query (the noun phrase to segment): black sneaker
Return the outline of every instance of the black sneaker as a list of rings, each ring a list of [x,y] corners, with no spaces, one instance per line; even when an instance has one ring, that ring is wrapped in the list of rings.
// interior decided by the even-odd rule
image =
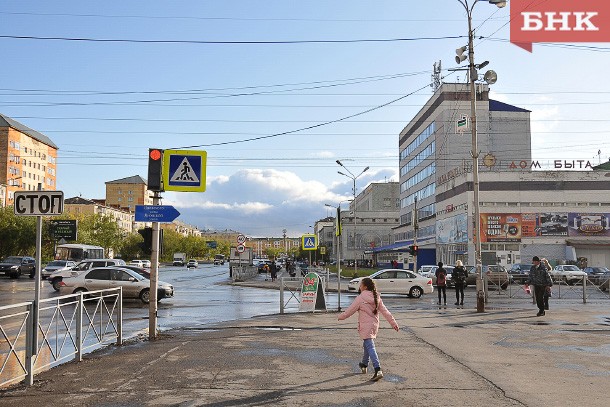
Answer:
[[[383,378],[383,373],[380,368],[376,368],[373,377],[369,380],[374,382],[379,380]]]
[[[461,304],[458,303],[460,302],[457,302],[453,304],[456,305],[456,306]]]
[[[460,304],[460,305],[464,305],[463,300]]]
[[[359,363],[359,366],[362,374],[366,374],[367,372],[367,365],[362,364],[364,363]]]
[[[535,315],[538,316],[544,316],[545,314],[545,312],[544,311],[540,311]]]

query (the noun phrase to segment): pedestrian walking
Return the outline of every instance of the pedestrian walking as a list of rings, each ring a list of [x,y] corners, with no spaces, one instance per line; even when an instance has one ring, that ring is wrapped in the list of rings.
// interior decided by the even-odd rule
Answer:
[[[544,292],[543,299],[544,307],[545,311],[550,309],[549,308],[549,299],[552,295],[552,289],[549,285],[545,290]],[[546,258],[542,258],[541,263],[546,269],[549,274],[549,278],[550,276],[550,272],[552,268],[550,264]],[[551,280],[552,282],[552,278],[551,276]]]
[[[456,265],[452,273],[451,279],[454,285],[456,294],[456,301],[455,305],[463,305],[464,301],[464,288],[466,284],[466,280],[468,275],[465,269],[461,260],[457,260]]]
[[[436,278],[436,282],[438,293],[438,304],[441,305],[441,294],[442,292],[444,306],[446,303],[446,282],[447,272],[443,267],[443,263],[439,261],[438,267],[435,273]]]
[[[278,268],[276,263],[274,259],[269,266],[271,277],[271,281],[275,281],[277,277]]]
[[[375,282],[370,278],[366,277],[361,280],[359,288],[361,293],[347,309],[338,316],[338,320],[343,320],[358,312],[358,330],[360,338],[363,340],[363,348],[364,352],[362,360],[359,364],[362,373],[366,375],[368,366],[370,360],[373,365],[375,373],[370,380],[377,381],[384,377],[374,342],[379,329],[379,314],[380,312],[396,332],[399,330],[399,326],[390,312],[385,306],[376,288]]]
[[[544,293],[551,288],[553,284],[552,280],[545,266],[541,262],[539,256],[534,256],[532,260],[533,264],[529,273],[527,288],[530,284],[534,286],[534,293],[538,310],[537,316],[544,316],[545,314]]]

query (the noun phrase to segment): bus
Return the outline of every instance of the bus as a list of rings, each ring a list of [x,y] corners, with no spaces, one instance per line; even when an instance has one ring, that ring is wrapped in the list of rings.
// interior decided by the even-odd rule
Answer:
[[[214,258],[214,265],[224,265],[225,260],[225,256],[221,254],[216,254]]]
[[[57,246],[55,260],[68,260],[77,262],[88,259],[99,259],[104,258],[104,247],[80,244],[63,244]]]

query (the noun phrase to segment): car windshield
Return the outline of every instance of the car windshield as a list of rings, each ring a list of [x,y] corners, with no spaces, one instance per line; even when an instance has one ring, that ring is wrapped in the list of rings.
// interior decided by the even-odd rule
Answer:
[[[602,273],[604,273],[609,272],[608,268],[604,267],[592,267],[590,268],[591,272]]]
[[[140,281],[146,280],[145,278],[136,272],[132,270],[123,268],[120,269],[126,272],[131,276],[137,280]]]
[[[577,266],[572,265],[568,265],[563,267],[563,269],[566,271],[580,271],[580,270]]]
[[[47,266],[62,266],[62,267],[66,265],[66,261],[52,261],[48,263]]]
[[[21,262],[22,258],[20,257],[12,256],[8,256],[10,257],[6,257],[3,261],[4,263],[15,264],[21,264]]]

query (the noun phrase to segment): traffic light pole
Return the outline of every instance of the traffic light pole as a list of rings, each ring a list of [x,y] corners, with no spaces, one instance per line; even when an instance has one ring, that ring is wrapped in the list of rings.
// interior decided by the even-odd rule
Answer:
[[[160,222],[152,222],[152,242],[151,265],[150,281],[149,302],[149,340],[153,340],[156,339],[157,331],[157,317],[158,277],[159,255],[159,236]],[[161,197],[159,191],[154,191],[153,200],[153,205],[159,205]]]

